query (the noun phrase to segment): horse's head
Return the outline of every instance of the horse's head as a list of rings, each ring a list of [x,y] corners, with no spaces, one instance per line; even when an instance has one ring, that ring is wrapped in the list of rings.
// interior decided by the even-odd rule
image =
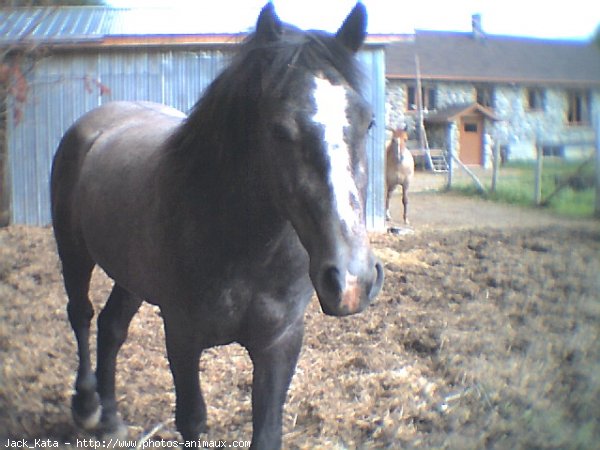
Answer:
[[[390,152],[391,152],[396,161],[401,161],[404,151],[406,148],[406,143],[408,139],[408,133],[405,126],[394,129],[387,128],[392,132],[392,136],[391,141],[387,148],[388,156]]]
[[[401,144],[405,144],[408,139],[408,134],[405,128],[399,128],[392,131],[392,139],[396,140],[397,141]]]
[[[262,134],[256,137],[271,192],[280,211],[291,222],[310,258],[310,276],[324,312],[331,315],[345,315],[360,312],[380,291],[383,281],[383,270],[370,249],[364,216],[367,181],[366,138],[372,122],[372,111],[360,93],[361,78],[356,66],[355,54],[363,43],[366,31],[366,10],[358,3],[335,35],[315,31],[305,32],[280,23],[270,2],[261,12],[253,40],[261,59],[262,94],[259,98],[258,111]]]
[[[401,148],[405,148],[406,147],[406,143],[408,139],[408,133],[405,127],[400,127],[395,129],[391,129],[392,135],[392,142],[396,144],[397,146]]]

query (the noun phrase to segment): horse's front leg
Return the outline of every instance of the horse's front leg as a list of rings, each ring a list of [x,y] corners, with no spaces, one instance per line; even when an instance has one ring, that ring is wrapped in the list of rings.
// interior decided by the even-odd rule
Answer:
[[[177,429],[185,442],[197,441],[200,434],[207,431],[206,420],[207,415],[206,406],[201,391],[199,377],[199,361],[202,349],[198,348],[195,342],[192,324],[186,323],[185,317],[170,317],[163,312],[165,323],[166,345],[170,368],[173,376],[176,394],[176,409],[175,413]]]
[[[408,203],[409,205],[408,193],[409,183],[407,182],[402,185],[402,191],[403,213],[403,217],[404,223],[408,225],[409,224],[408,215]]]
[[[390,211],[390,203],[391,197],[395,187],[388,184],[386,184],[386,202],[385,206],[386,220],[391,221],[392,219]]]
[[[251,449],[260,450],[280,449],[282,442],[282,415],[287,393],[296,365],[302,344],[303,334],[303,321],[301,320],[289,326],[285,332],[263,348],[247,348],[254,365],[252,400],[253,424],[253,435]]]

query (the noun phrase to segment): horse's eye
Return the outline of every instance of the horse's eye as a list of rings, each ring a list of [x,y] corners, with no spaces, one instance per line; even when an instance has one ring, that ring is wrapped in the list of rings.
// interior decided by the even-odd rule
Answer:
[[[292,142],[296,140],[298,135],[298,131],[297,126],[281,122],[277,122],[272,125],[272,133],[275,138],[279,140],[287,141]]]

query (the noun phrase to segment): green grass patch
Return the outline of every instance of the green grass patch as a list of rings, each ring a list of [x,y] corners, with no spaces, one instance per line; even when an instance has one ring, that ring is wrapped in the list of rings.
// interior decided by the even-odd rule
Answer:
[[[592,217],[594,213],[595,189],[595,167],[593,161],[582,165],[582,162],[569,162],[546,159],[543,163],[542,182],[542,203],[551,198],[544,207],[561,215],[576,217]],[[488,191],[486,198],[496,201],[526,206],[534,206],[535,184],[535,162],[520,162],[505,165],[500,168],[496,192],[490,193],[492,172],[487,170],[480,180]],[[481,195],[470,178],[461,177],[453,186],[452,190],[467,195]],[[555,190],[563,184],[567,184],[560,191]]]

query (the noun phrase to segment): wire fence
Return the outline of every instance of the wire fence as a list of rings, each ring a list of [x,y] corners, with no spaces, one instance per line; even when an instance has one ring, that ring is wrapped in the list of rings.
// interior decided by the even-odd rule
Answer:
[[[584,142],[570,142],[564,144],[593,148],[594,152],[576,164],[570,173],[555,180],[554,187],[550,192],[543,195],[542,185],[544,177],[544,148],[547,144],[543,142],[536,142],[536,159],[533,165],[534,175],[534,185],[532,195],[532,203],[537,206],[546,206],[565,189],[570,187],[576,189],[593,187],[595,193],[594,208],[593,216],[600,219],[600,112],[595,118],[595,140]],[[501,144],[497,142],[492,151],[492,160],[491,181],[489,171],[481,171],[467,166],[454,154],[448,156],[447,190],[451,190],[457,185],[457,179],[461,184],[465,178],[470,179],[477,191],[484,195],[494,195],[498,190],[503,172],[501,168],[503,163],[500,152]],[[590,176],[583,177],[583,172],[589,172],[590,165],[594,167],[594,175],[590,182]]]

